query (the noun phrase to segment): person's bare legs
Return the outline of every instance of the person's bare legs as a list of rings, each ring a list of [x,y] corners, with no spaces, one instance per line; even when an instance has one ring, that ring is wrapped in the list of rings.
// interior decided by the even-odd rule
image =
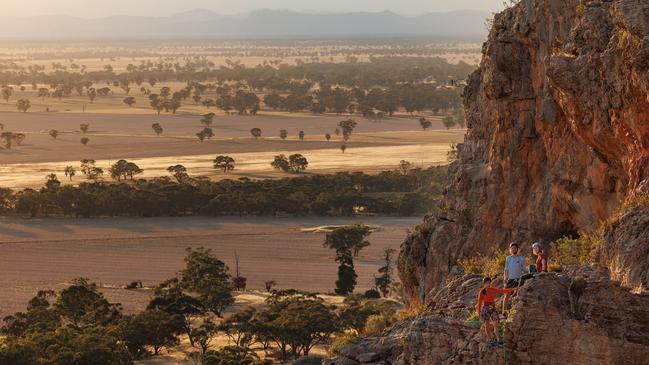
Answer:
[[[493,325],[494,332],[495,338],[495,339],[498,343],[500,341],[499,338],[499,322],[495,322],[494,320]]]
[[[509,294],[505,294],[503,300],[502,315],[505,316],[507,315],[507,306],[508,300],[510,295]]]
[[[492,340],[493,333],[492,330],[492,321],[488,320],[489,321],[485,321],[485,330],[486,336],[488,341]]]

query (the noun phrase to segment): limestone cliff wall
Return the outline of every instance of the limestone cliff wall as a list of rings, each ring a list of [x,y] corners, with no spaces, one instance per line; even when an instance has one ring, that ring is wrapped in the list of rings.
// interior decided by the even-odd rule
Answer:
[[[522,0],[519,4],[497,15],[488,39],[483,47],[483,58],[479,67],[469,78],[464,101],[467,113],[468,131],[464,143],[459,146],[459,159],[451,167],[451,181],[445,193],[445,216],[409,237],[402,246],[399,262],[400,276],[409,295],[424,298],[431,289],[443,284],[443,280],[461,256],[488,253],[498,246],[504,247],[509,241],[552,240],[566,234],[590,230],[611,214],[623,200],[649,177],[649,0]]]

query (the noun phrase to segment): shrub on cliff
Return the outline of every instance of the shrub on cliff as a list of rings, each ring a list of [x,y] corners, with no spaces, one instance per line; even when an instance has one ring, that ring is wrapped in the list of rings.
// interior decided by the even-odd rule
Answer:
[[[551,258],[561,267],[565,266],[576,265],[590,261],[592,250],[592,246],[589,241],[589,240],[584,237],[580,238],[563,237],[551,243]]]
[[[463,267],[465,273],[478,274],[492,277],[496,277],[502,273],[504,266],[506,257],[508,256],[507,250],[497,249],[492,256],[476,255],[478,256],[464,257],[458,261],[459,265]]]

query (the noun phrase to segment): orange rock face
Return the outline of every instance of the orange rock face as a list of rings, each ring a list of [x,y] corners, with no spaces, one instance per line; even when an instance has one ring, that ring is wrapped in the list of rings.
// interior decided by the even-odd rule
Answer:
[[[434,288],[438,287],[460,258],[479,253],[486,254],[515,240],[528,249],[534,239],[547,243],[564,235],[590,230],[611,214],[628,195],[649,178],[649,2],[645,0],[583,1],[572,0],[524,0],[519,4],[497,15],[487,42],[483,45],[483,58],[479,68],[470,76],[465,94],[468,129],[465,142],[458,147],[460,159],[451,166],[451,181],[445,193],[445,217],[431,223],[429,228],[416,233],[403,243],[399,263],[400,276],[408,293],[422,299]]]

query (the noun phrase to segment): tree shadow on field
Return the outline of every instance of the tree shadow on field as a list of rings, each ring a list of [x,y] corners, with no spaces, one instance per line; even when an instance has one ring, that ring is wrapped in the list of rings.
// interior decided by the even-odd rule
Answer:
[[[34,233],[27,230],[20,230],[8,227],[4,224],[0,222],[0,238],[3,238],[3,236],[8,236],[16,238],[34,238],[38,237],[38,235]]]

